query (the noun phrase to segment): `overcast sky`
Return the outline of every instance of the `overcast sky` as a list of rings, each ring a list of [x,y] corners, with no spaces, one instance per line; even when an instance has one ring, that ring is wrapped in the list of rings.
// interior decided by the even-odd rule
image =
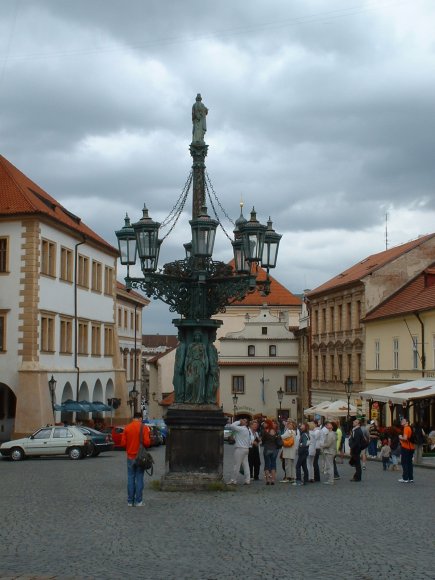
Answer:
[[[275,229],[283,234],[278,267],[272,274],[292,292],[314,288],[366,256],[385,249],[386,216],[388,212],[388,247],[402,243],[435,230],[435,3],[431,0],[198,0],[0,0],[0,153],[115,246],[114,230],[122,226],[126,210],[135,222],[145,201],[153,218],[161,222],[176,203],[190,171],[191,107],[199,91],[208,110],[206,141],[209,145],[207,171],[223,207],[233,220],[238,217],[241,196],[247,218],[253,205],[262,223],[271,215]],[[188,210],[162,248],[161,263],[182,257],[181,244],[189,240],[190,200]],[[145,332],[174,332],[166,306],[152,305],[144,315]],[[216,259],[230,260],[231,246],[222,233],[216,244]],[[223,218],[228,232],[232,225]]]

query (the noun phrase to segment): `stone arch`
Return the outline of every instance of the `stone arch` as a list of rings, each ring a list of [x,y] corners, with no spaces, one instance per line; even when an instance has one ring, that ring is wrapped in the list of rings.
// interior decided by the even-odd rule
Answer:
[[[66,382],[63,389],[62,393],[61,400],[62,403],[66,401],[67,400],[73,400],[74,396],[73,395],[73,390],[71,384],[68,382]]]
[[[104,396],[102,384],[100,380],[101,379],[97,379],[94,386],[93,392],[92,401],[97,401],[104,402]]]
[[[15,427],[16,407],[17,399],[15,394],[9,386],[3,383],[0,383],[0,441],[6,441],[10,440]]]
[[[104,401],[102,401],[107,403],[107,399],[109,398],[113,398],[115,394],[114,386],[113,381],[112,379],[108,379],[107,383],[106,384],[106,397]]]

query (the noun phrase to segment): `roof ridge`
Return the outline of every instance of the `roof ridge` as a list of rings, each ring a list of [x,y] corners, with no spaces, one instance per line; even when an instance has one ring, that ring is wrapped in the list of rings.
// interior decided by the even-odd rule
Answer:
[[[4,157],[4,156],[0,154],[0,161],[4,170],[8,176],[17,188],[25,198],[30,207],[36,211],[38,211],[36,207],[32,202],[29,195],[21,185],[17,181],[14,176],[11,172],[11,167],[20,172],[24,177],[24,174]]]

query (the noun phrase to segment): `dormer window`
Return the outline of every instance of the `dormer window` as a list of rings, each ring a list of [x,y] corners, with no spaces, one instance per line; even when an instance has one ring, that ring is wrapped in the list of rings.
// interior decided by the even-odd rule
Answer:
[[[248,356],[250,357],[254,357],[255,355],[255,346],[253,345],[248,345]]]

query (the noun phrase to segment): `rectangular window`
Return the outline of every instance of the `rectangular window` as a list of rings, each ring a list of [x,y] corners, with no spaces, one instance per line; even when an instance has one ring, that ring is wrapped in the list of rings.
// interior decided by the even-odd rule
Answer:
[[[413,370],[418,369],[418,337],[416,336],[412,336],[412,352]]]
[[[330,332],[332,332],[335,330],[334,317],[334,306],[331,306],[330,309],[330,320],[329,324]]]
[[[322,311],[322,327],[321,331],[322,333],[326,333],[327,332],[326,317],[326,308],[323,308]]]
[[[342,323],[343,311],[343,307],[341,303],[339,306],[338,304],[338,308],[337,325],[337,330],[341,331],[342,329]]]
[[[330,355],[330,380],[332,381],[336,380],[335,371],[334,359],[334,355]]]
[[[267,335],[267,327],[262,327],[262,335]]]
[[[248,356],[250,357],[254,357],[255,355],[255,346],[253,345],[248,345]]]
[[[61,317],[60,324],[60,353],[66,354],[67,352],[68,354],[72,353],[72,319],[62,319]]]
[[[2,352],[6,352],[6,313],[0,311],[0,353]]]
[[[381,340],[377,339],[375,341],[375,370],[379,370],[380,368],[380,341]]]
[[[0,240],[0,273],[8,273],[9,271],[8,247],[8,238],[6,237],[1,237]]]
[[[55,320],[54,315],[48,315],[45,314],[41,315],[40,338],[40,350],[43,352],[54,352],[54,344],[55,324]]]
[[[397,338],[393,338],[393,369],[398,371],[399,367],[399,339]]]
[[[104,354],[105,356],[109,356],[113,355],[113,327],[107,326],[105,326],[104,331]]]
[[[130,312],[130,327],[133,331],[134,329],[134,313],[132,312]]]
[[[96,292],[101,292],[102,290],[102,264],[98,262],[93,260],[92,263],[92,284],[91,289]]]
[[[360,383],[362,379],[362,357],[361,353],[357,353],[357,379]]]
[[[321,357],[322,371],[322,380],[325,381],[326,381],[326,355],[322,355]]]
[[[320,333],[319,322],[319,311],[317,308],[314,313],[315,331],[316,334],[318,334]]]
[[[73,252],[69,249],[61,246],[60,265],[60,279],[64,281],[71,282],[73,281]]]
[[[121,328],[122,324],[122,309],[120,308],[118,308],[118,327]]]
[[[50,276],[55,277],[56,273],[56,244],[48,240],[43,239],[41,247],[41,274]]]
[[[88,322],[84,321],[79,321],[78,328],[78,353],[82,355],[88,355]]]
[[[127,310],[124,310],[124,328],[127,329],[128,329],[128,314]]]
[[[294,394],[298,392],[298,377],[296,376],[286,376],[285,379],[285,393],[288,394]]]
[[[348,370],[347,376],[348,378],[352,378],[352,354],[347,354],[347,372]]]
[[[245,392],[245,377],[243,376],[233,376],[232,379],[232,393],[235,394],[244,394]]]
[[[140,333],[141,329],[140,328],[140,320],[139,315],[140,314],[136,313],[136,329],[137,333]]]
[[[277,351],[276,349],[276,345],[270,345],[269,348],[269,356],[272,357],[276,357]]]
[[[91,349],[91,354],[94,356],[100,356],[101,354],[101,326],[98,324],[94,324],[94,322],[91,326],[91,342],[92,340]]]
[[[108,266],[105,266],[104,275],[104,293],[107,295],[112,295],[113,293],[114,270],[114,269]]]
[[[316,354],[314,357],[314,367],[313,372],[315,381],[316,379],[317,381],[319,377],[318,372],[318,363],[319,365],[318,357]]]
[[[132,352],[130,352],[130,380],[134,380],[134,361],[135,363],[134,357],[134,353]]]
[[[361,302],[359,299],[356,303],[357,311],[357,322],[356,327],[360,328],[360,323],[362,315],[362,311]]]
[[[78,269],[77,284],[82,287],[89,288],[89,258],[85,256],[78,254]]]
[[[347,321],[347,329],[350,330],[352,329],[352,304],[353,303],[350,302],[346,303]]]
[[[339,381],[342,382],[343,378],[343,356],[342,354],[338,354],[338,365]]]

